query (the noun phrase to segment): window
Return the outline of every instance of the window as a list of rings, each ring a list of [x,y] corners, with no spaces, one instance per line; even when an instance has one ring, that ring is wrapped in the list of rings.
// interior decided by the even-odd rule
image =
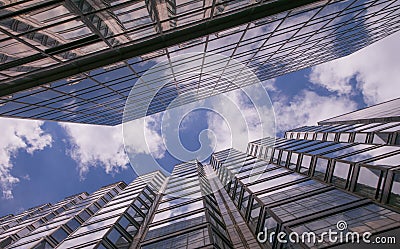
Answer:
[[[369,159],[373,157],[379,156],[386,153],[393,152],[398,150],[400,149],[396,146],[383,146],[376,148],[366,151],[357,153],[357,154],[350,156],[346,157],[342,157],[341,159],[354,162],[358,162],[363,161]]]
[[[265,150],[264,157],[265,158],[263,159],[270,160],[270,157],[271,159],[273,149],[271,148],[266,147]]]
[[[113,198],[109,195],[111,194],[106,194],[103,196],[107,201],[107,202],[111,200]]]
[[[93,223],[87,224],[86,223],[73,234],[76,235],[77,235],[92,231],[93,230],[101,228],[104,228],[113,224],[118,220],[118,217],[114,217],[112,218],[111,218]]]
[[[213,236],[214,244],[218,245],[218,248],[225,249],[229,249],[232,247],[228,245],[225,241],[225,240],[220,237],[217,233],[213,232],[212,234]]]
[[[328,133],[326,140],[329,141],[334,141],[336,133],[330,133],[332,132]]]
[[[0,242],[0,248],[4,248],[10,244],[14,242],[12,238],[10,237],[8,237],[6,238],[1,241]],[[2,232],[5,230],[0,230],[0,232]]]
[[[361,199],[337,189],[317,194],[312,195],[305,198],[294,200],[288,203],[277,206],[271,208],[271,212],[273,212],[283,222],[287,222],[310,216],[311,215],[320,212],[332,209],[336,207],[344,205],[355,201]]]
[[[249,223],[250,228],[254,231],[253,232],[255,231],[257,226],[258,220],[260,216],[261,208],[261,204],[256,200],[254,200],[251,206],[250,216]]]
[[[300,168],[300,173],[304,174],[308,174],[309,168],[310,168],[311,160],[311,156],[307,155],[303,155],[303,156]]]
[[[153,222],[155,222],[177,216],[185,213],[189,211],[189,210],[192,211],[205,207],[203,205],[203,201],[202,200],[194,202],[185,205],[170,209],[167,210],[162,212],[156,213],[154,217]]]
[[[383,165],[394,166],[398,166],[400,163],[400,154],[398,151],[397,154],[396,154],[389,156],[385,156],[384,158],[378,159],[371,161],[368,162],[368,165]]]
[[[202,247],[210,244],[210,239],[207,228],[202,228],[204,229],[201,229],[182,234],[178,235],[175,235],[165,239],[155,242],[151,244],[145,245],[142,246],[142,249],[150,249],[171,248],[177,248],[177,245],[179,245],[179,248],[200,248]]]
[[[289,168],[290,169],[295,170],[295,167],[296,169],[299,154],[294,152],[293,151],[290,159]]]
[[[85,210],[83,211],[78,215],[80,219],[81,218],[84,222],[85,221],[91,217],[91,215]]]
[[[375,147],[372,145],[358,144],[360,145],[355,145],[350,147],[346,147],[331,153],[325,154],[326,157],[332,158],[336,158],[356,151],[361,150],[368,148]]]
[[[138,198],[134,201],[133,205],[135,206],[145,214],[147,214],[148,210],[148,209],[147,205],[144,204],[144,200],[143,202],[140,198]]]
[[[146,193],[153,201],[154,199],[156,196],[156,195],[150,188],[146,187],[144,190],[145,194]]]
[[[139,198],[145,202],[148,207],[150,207],[152,204],[153,200],[149,199],[144,193],[141,193],[139,197],[137,198]]]
[[[328,166],[328,160],[323,158],[317,158],[316,161],[314,172],[314,177],[321,180],[324,180],[327,170]]]
[[[362,166],[361,165],[358,177],[355,191],[360,194],[367,197],[373,198],[377,198],[379,188],[378,184],[380,184],[380,180],[382,177],[382,171],[377,169],[369,168]]]
[[[45,217],[48,221],[55,217],[55,214],[51,213],[49,214]]]
[[[108,234],[107,239],[112,243],[119,249],[128,249],[130,245],[130,243],[127,238],[120,233],[116,228],[113,228],[111,232]]]
[[[339,138],[339,142],[345,142],[347,143],[349,141],[350,133],[341,133]]]
[[[243,184],[250,184],[256,181],[260,181],[260,180],[268,178],[281,174],[288,172],[291,172],[281,167],[271,170],[265,171],[266,172],[261,172],[257,175],[254,175],[254,176],[242,179]],[[272,166],[274,166],[273,164]]]
[[[122,216],[122,217],[118,223],[125,231],[129,233],[132,237],[136,235],[137,231],[137,230],[136,226],[129,221],[125,216]]]
[[[101,244],[95,249],[109,249],[106,247],[102,244]]]
[[[354,142],[359,143],[364,143],[366,142],[367,134],[368,133],[356,133],[355,136]]]
[[[331,229],[334,231],[338,231],[336,227],[336,223],[341,220],[346,221],[348,227],[361,234],[367,232],[374,234],[390,229],[393,229],[393,226],[398,224],[399,214],[374,204],[370,204],[344,211],[337,214],[311,221],[295,227],[289,228],[293,231],[302,234],[305,232],[314,232],[317,238],[321,238],[321,234]],[[325,236],[325,240],[321,243],[330,245],[333,242],[330,242],[328,236]],[[310,247],[315,247],[315,245],[311,243],[305,244]]]
[[[292,197],[302,195],[308,193],[317,189],[321,189],[327,186],[317,181],[313,180],[309,180],[298,183],[293,183],[290,185],[286,187],[284,187],[258,195],[258,196],[265,205],[267,205],[284,200],[286,200]]]
[[[158,211],[159,210],[166,208],[173,207],[173,206],[181,204],[185,202],[189,202],[190,201],[199,198],[199,193],[193,193],[186,196],[180,198],[174,199],[164,202],[160,203],[158,207]]]
[[[127,211],[126,212],[129,216],[139,224],[141,224],[143,220],[143,214],[132,207],[129,207]]]
[[[166,235],[167,234],[174,233],[174,232],[183,230],[187,228],[195,226],[206,222],[206,219],[205,212],[202,212],[194,214],[188,216],[182,217],[181,218],[165,222],[159,225],[150,227],[149,231],[146,236],[146,240],[149,239]]]
[[[264,219],[264,223],[263,230],[259,232],[266,232],[265,236],[266,235],[268,235],[268,237],[266,241],[271,247],[274,242],[275,238],[275,234],[273,237],[272,235],[272,240],[271,242],[269,237],[272,232],[276,232],[277,227],[278,225],[277,221],[267,214],[266,213],[266,218]]]
[[[72,219],[66,223],[66,226],[72,231],[76,230],[79,226],[80,228],[80,224],[75,218],[73,219]]]
[[[280,150],[279,149],[275,149],[273,155],[272,161],[273,163],[277,163]]]
[[[168,186],[168,188],[165,192],[165,194],[171,193],[174,194],[174,192],[183,191],[188,188],[190,188],[199,184],[197,177],[195,178],[191,178],[187,180],[189,181],[182,182],[178,182],[178,184],[175,184],[171,186]]]
[[[242,184],[238,182],[237,181],[237,186],[235,192],[235,198],[233,200],[236,205],[238,205],[239,201],[239,199],[242,189]]]
[[[243,196],[243,198],[241,204],[240,211],[241,211],[244,216],[245,214],[247,209],[248,201],[250,196],[248,192],[245,189]]]
[[[272,187],[276,187],[284,184],[290,182],[304,178],[304,176],[297,174],[288,174],[286,175],[281,176],[271,179],[267,180],[263,182],[258,183],[254,185],[250,185],[248,188],[254,193],[255,193],[267,190]]]
[[[400,207],[400,173],[395,173],[393,176],[393,180],[390,193],[389,196],[389,205]]]
[[[103,207],[106,203],[101,197],[97,202],[100,207]]]
[[[373,135],[373,143],[376,144],[387,144],[389,137],[389,133],[376,133],[374,134]]]
[[[396,139],[394,139],[394,144],[396,145],[400,145],[400,134],[396,134],[398,135],[394,134],[395,137],[396,135]]]
[[[350,169],[350,164],[337,161],[336,162],[333,169],[333,173],[331,181],[332,184],[343,189],[346,188],[348,179],[349,179]]]
[[[286,164],[288,153],[288,151],[282,151],[280,163],[281,166],[285,166]]]
[[[95,204],[91,204],[93,205],[89,206],[89,210],[93,213],[96,213],[99,209]]]
[[[169,195],[170,196],[176,197],[180,196],[184,196],[195,191],[200,191],[200,187],[198,184],[194,186],[180,191],[175,192]]]
[[[33,247],[33,249],[53,249],[53,247],[45,240],[44,240],[40,242],[37,246]]]
[[[69,235],[64,229],[60,228],[54,232],[51,236],[53,239],[59,243],[65,239]]]

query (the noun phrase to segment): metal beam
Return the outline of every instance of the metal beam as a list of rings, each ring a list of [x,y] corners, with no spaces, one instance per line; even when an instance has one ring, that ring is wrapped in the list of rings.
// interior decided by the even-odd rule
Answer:
[[[222,14],[214,17],[210,20],[206,20],[202,21],[197,24],[186,27],[169,30],[153,38],[137,43],[131,43],[119,48],[95,53],[96,54],[81,57],[69,62],[36,71],[5,81],[1,82],[0,87],[0,97],[55,81],[104,66],[162,49],[187,41],[198,38],[263,18],[309,4],[319,0],[279,0],[271,3],[245,8],[233,14]]]

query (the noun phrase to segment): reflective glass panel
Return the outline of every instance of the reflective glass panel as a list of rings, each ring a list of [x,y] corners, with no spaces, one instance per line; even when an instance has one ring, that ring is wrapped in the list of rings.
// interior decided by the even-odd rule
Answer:
[[[360,171],[358,177],[355,191],[365,196],[373,198],[376,198],[377,191],[379,180],[381,176],[382,172],[381,170],[369,168],[362,166],[361,168],[360,166]]]
[[[130,243],[127,238],[123,235],[115,228],[107,235],[107,239],[111,242],[119,249],[128,249],[130,245]]]
[[[328,160],[323,158],[317,158],[316,160],[314,172],[314,177],[323,181],[326,174],[328,167]]]
[[[160,213],[157,213],[154,217],[153,222],[156,222],[160,220],[167,219],[178,215],[183,214],[187,212],[196,210],[204,207],[203,205],[203,201],[201,200],[199,201],[198,201],[181,206],[164,211]]]
[[[276,190],[257,195],[265,205],[267,205],[276,202],[288,199],[292,197],[301,195],[309,192],[314,190],[326,187],[327,186],[314,180],[308,180],[303,182],[297,183],[295,183],[283,188],[280,188]]]
[[[333,152],[324,155],[327,157],[334,158],[346,155],[347,154],[360,150],[368,148],[375,147],[372,145],[361,144],[357,145],[346,148]]]
[[[389,204],[398,207],[400,207],[400,173],[395,173],[393,177],[393,180],[390,193],[389,196]]]
[[[190,227],[198,225],[203,223],[207,221],[206,220],[205,212],[202,212],[198,213],[187,216],[177,219],[168,221],[156,226],[151,227],[146,235],[146,239],[155,238],[153,237],[163,236],[167,234],[186,229]]]
[[[304,178],[305,177],[298,174],[289,174],[287,175],[286,175],[278,177],[253,185],[248,186],[248,187],[253,193],[268,189],[274,187],[293,181]]]
[[[350,173],[350,164],[337,161],[336,162],[334,166],[333,173],[333,175],[331,181],[334,185],[339,187],[341,188],[345,188],[347,185],[348,178]]]
[[[307,174],[309,170],[311,162],[311,159],[312,157],[308,155],[303,155],[300,168],[300,173]]]

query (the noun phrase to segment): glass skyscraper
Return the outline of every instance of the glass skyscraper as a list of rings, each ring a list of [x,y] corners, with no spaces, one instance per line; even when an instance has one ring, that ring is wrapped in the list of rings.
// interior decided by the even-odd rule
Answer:
[[[354,233],[372,233],[368,240],[375,242],[384,238],[389,248],[397,248],[400,237],[400,150],[399,144],[400,117],[399,98],[384,103],[322,121],[316,126],[304,126],[286,132],[284,138],[263,138],[249,143],[246,153],[231,148],[212,154],[209,165],[195,161],[187,162],[175,166],[169,177],[158,171],[141,176],[128,185],[120,182],[103,187],[91,194],[83,193],[68,197],[58,203],[41,205],[15,215],[8,215],[0,218],[0,248],[16,248],[74,248],[129,249],[172,248],[322,248],[327,247],[350,248],[346,241],[328,239],[322,235],[328,231]],[[294,232],[298,234],[313,233],[322,240],[314,241],[288,241],[289,234]],[[264,232],[271,235],[265,241],[259,235]],[[283,238],[276,236],[281,233],[285,234]]]
[[[228,70],[239,65],[251,69],[261,81],[348,55],[398,31],[399,27],[400,4],[399,0],[251,0],[247,1],[231,0],[196,0],[190,1],[168,0],[123,1],[105,0],[63,0],[41,1],[37,0],[15,1],[0,0],[0,116],[97,124],[114,125],[121,123],[125,102],[133,85],[140,86],[142,90],[133,100],[133,106],[142,108],[149,93],[162,79],[158,76],[150,82],[142,82],[139,78],[150,68],[164,60],[171,72],[169,83],[150,97],[155,100],[138,117],[164,111],[175,98],[189,92],[193,95],[190,102],[239,88],[253,82],[243,79],[239,85],[233,85],[225,79],[241,77],[240,70]],[[195,52],[192,59],[202,61],[197,71],[175,74],[180,63],[188,63],[191,59],[176,62],[170,59],[176,56]],[[220,62],[207,59],[213,54],[219,54],[229,57],[227,61]],[[201,73],[210,65],[219,67],[215,76]]]

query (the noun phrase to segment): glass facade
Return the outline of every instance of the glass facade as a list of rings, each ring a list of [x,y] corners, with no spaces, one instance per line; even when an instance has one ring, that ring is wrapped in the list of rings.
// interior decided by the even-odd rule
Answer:
[[[218,176],[225,184],[224,188],[252,232],[254,236],[263,231],[278,233],[303,232],[315,232],[318,236],[324,231],[335,228],[336,224],[339,220],[347,220],[351,231],[363,232],[367,231],[376,234],[399,228],[400,211],[398,201],[398,168],[378,167],[373,168],[367,164],[354,165],[350,162],[333,161],[322,157],[312,157],[307,162],[306,171],[301,167],[302,163],[300,158],[296,167],[291,167],[289,161],[282,161],[282,150],[278,153],[272,152],[272,155],[278,155],[277,160],[272,157],[267,161],[261,153],[261,158],[238,152],[234,150],[226,150],[221,152],[214,153],[211,163]],[[304,248],[297,244],[280,244],[274,236],[271,242],[267,240],[263,246],[267,248]],[[321,244],[315,245],[306,243],[301,246],[315,248],[320,248],[333,245],[326,240]],[[251,146],[260,146],[255,144],[265,144],[266,139],[249,144],[249,149],[257,155],[257,149],[265,150],[264,148],[252,149]],[[246,167],[242,162],[249,157],[253,159],[251,165]],[[381,226],[370,229],[362,225],[375,223]],[[356,179],[350,177],[349,171],[358,172]],[[284,147],[285,143],[272,147],[272,151],[278,151],[280,146]],[[332,162],[336,162],[333,173],[329,171]],[[246,157],[239,159],[230,159],[235,157],[240,158],[240,154]],[[222,156],[229,153],[232,158]],[[390,187],[390,193],[384,190]],[[293,141],[287,141],[294,146]],[[226,179],[226,174],[232,177]],[[384,181],[390,176],[390,180]],[[369,198],[368,202],[364,197]],[[360,217],[356,217],[358,213]]]
[[[304,126],[287,131],[284,138],[263,138],[249,143],[246,154],[233,149],[213,153],[210,163],[228,194],[255,237],[262,231],[276,234],[262,244],[266,248],[322,248],[338,245],[326,239],[315,244],[310,242],[282,243],[274,236],[280,232],[287,234],[293,232],[302,233],[313,232],[318,236],[330,229],[337,232],[336,223],[343,220],[347,222],[349,232],[369,232],[376,236],[384,233],[397,235],[400,227],[399,181],[400,177],[400,148],[396,140],[399,131],[397,99],[390,101],[321,122],[316,126]]]
[[[154,208],[154,203],[158,193],[165,180],[165,176],[160,171],[137,178],[125,188],[92,217],[73,233],[66,238],[58,248],[76,248],[83,245],[87,248],[129,248],[140,228],[144,223],[152,208]]]
[[[197,161],[193,161],[175,166],[161,197],[159,204],[140,247],[144,249],[171,248],[219,248],[224,249],[232,248],[232,244],[230,240],[215,196],[211,189],[210,183],[206,176],[203,165]]]
[[[399,107],[400,103],[400,98],[397,98],[362,109],[335,117],[319,122],[319,124],[343,124],[370,123],[374,123],[383,122],[383,123],[400,121],[399,117],[400,115],[400,111]]]
[[[50,204],[29,210],[3,221],[0,225],[3,231],[0,236],[1,246],[9,248],[49,248],[49,246],[54,246],[58,244],[71,233],[79,227],[99,209],[107,203],[111,198],[119,193],[126,185],[120,182],[100,189],[90,195],[86,193],[69,197],[53,205]]]
[[[249,68],[261,81],[348,55],[397,31],[398,27],[400,2],[393,0],[312,0],[290,1],[283,0],[219,1],[198,0],[190,1],[97,1],[87,0],[45,1],[30,0],[26,1],[0,1],[0,116],[110,125],[121,124],[124,104],[133,85],[142,89],[139,95],[132,98],[133,104],[139,112],[132,117],[136,118],[166,110],[175,98],[185,93],[193,94],[192,98],[186,99],[182,103],[198,100],[250,84],[251,80],[241,78],[237,87],[226,79],[237,79],[241,73],[235,69],[239,64]],[[161,83],[163,77],[156,77],[150,82],[142,82],[138,79],[151,67],[162,61],[171,72],[179,72],[179,65],[198,58],[202,61],[196,73],[190,72],[168,75],[171,81],[155,94],[151,88]],[[194,52],[199,53],[191,55],[182,61],[172,62],[171,57]],[[229,59],[218,63],[211,59],[210,54],[221,54]],[[211,65],[216,67],[214,75],[201,74]],[[143,106],[149,97],[154,98],[147,110]],[[387,139],[378,135],[375,140]],[[342,140],[347,140],[344,134]]]
[[[33,248],[37,249],[58,248],[102,248],[128,248],[136,235],[152,207],[159,190],[165,180],[165,176],[158,171],[138,178],[128,185],[122,182],[115,183],[101,188],[97,191],[89,195],[85,193],[67,198],[53,205],[50,204],[29,210],[17,215],[12,215],[3,219],[0,225],[2,229],[0,236],[1,248]]]

